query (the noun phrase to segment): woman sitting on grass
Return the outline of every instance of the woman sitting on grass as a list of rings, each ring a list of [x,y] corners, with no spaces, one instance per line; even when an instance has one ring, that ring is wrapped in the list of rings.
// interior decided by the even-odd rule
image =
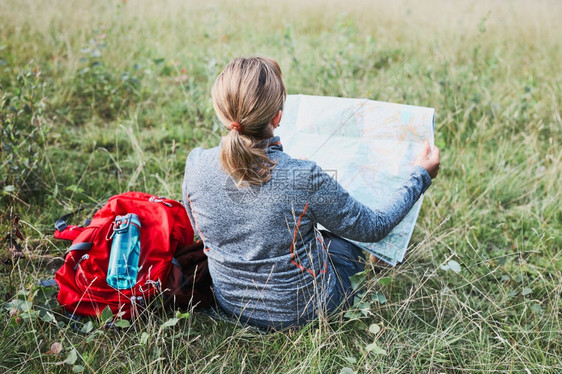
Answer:
[[[234,58],[217,78],[212,93],[214,108],[220,120],[229,131],[218,147],[206,150],[201,148],[194,149],[187,158],[183,188],[184,201],[195,230],[204,243],[217,304],[227,313],[246,323],[266,329],[282,329],[299,326],[317,318],[320,313],[330,313],[351,303],[352,289],[349,278],[364,269],[365,259],[362,249],[341,237],[363,242],[375,242],[381,240],[400,222],[437,174],[439,166],[439,152],[437,148],[429,157],[429,144],[415,162],[415,167],[403,186],[390,196],[386,205],[378,210],[372,210],[357,201],[314,162],[292,158],[284,152],[279,138],[273,135],[280,123],[286,93],[279,65],[269,58]],[[316,231],[316,224],[320,224],[329,231]]]

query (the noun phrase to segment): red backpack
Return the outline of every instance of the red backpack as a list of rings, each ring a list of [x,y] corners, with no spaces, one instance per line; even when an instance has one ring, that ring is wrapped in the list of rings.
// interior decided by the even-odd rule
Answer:
[[[202,244],[193,244],[194,233],[185,209],[179,202],[139,192],[129,192],[114,196],[99,210],[95,214],[87,227],[67,226],[65,222],[58,220],[55,237],[73,241],[67,252],[64,264],[56,273],[55,280],[59,286],[58,300],[64,309],[72,315],[99,316],[108,305],[114,314],[126,319],[136,316],[149,301],[166,291],[168,295],[190,294],[192,304],[201,303],[208,306],[210,299],[210,278],[208,274]],[[134,212],[141,220],[139,269],[136,283],[131,289],[119,290],[107,285],[106,278],[112,241],[111,234],[116,216]],[[189,252],[190,263],[186,265],[191,269],[182,269],[184,274],[199,275],[204,290],[198,294],[189,292],[189,288],[183,290],[167,290],[169,276],[175,287],[186,286],[185,282],[180,285],[178,281],[178,269],[171,273],[172,263],[180,265],[174,256],[179,248],[179,253]]]

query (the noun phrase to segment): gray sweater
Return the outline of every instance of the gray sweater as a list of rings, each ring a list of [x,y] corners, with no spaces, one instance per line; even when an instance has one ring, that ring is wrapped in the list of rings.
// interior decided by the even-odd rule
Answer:
[[[220,307],[244,318],[253,318],[278,324],[289,325],[303,319],[312,319],[335,289],[336,275],[327,257],[325,245],[316,228],[317,222],[336,235],[362,242],[376,242],[386,236],[403,218],[432,182],[426,170],[417,166],[402,187],[389,197],[386,205],[373,210],[358,202],[314,162],[292,158],[283,151],[279,137],[268,139],[267,155],[277,163],[271,174],[271,180],[261,186],[243,187],[239,189],[220,165],[220,146],[210,149],[196,148],[187,157],[183,187],[183,200],[195,231],[204,242],[216,297]]]

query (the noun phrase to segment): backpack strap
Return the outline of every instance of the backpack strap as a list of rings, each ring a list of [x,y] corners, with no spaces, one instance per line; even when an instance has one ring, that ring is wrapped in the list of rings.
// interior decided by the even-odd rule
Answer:
[[[173,256],[171,261],[172,265],[178,268],[179,268],[179,287],[176,283],[175,287],[181,288],[185,286],[185,285],[189,283],[189,280],[186,279],[184,274],[182,265],[179,260],[175,257],[174,258]],[[171,273],[174,272],[174,268],[173,270],[172,268]],[[176,270],[175,273],[178,273]]]
[[[65,229],[61,230],[56,230],[53,235],[57,239],[72,241],[77,238],[82,231],[84,231],[85,227],[81,226],[73,225],[66,225],[66,222],[65,225]]]
[[[57,287],[58,289],[58,285],[56,282],[54,278],[49,279],[39,280],[37,283],[38,286],[43,287]]]
[[[55,228],[54,237],[58,239],[72,241],[78,237],[78,236],[84,229],[87,226],[91,223],[91,219],[86,219],[83,225],[68,225],[67,220],[83,210],[92,206],[98,206],[90,204],[90,205],[83,206],[72,212],[64,215],[58,219],[55,223]]]
[[[93,244],[92,242],[77,242],[79,243],[75,243],[69,247],[66,253],[77,250],[89,250],[92,248]]]

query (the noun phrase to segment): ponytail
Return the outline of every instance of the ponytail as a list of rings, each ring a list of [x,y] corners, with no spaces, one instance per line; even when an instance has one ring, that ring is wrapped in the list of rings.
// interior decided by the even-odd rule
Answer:
[[[240,58],[232,60],[218,77],[212,90],[214,108],[220,120],[230,131],[223,139],[220,157],[221,163],[225,170],[234,180],[239,185],[245,183],[256,185],[260,185],[267,182],[271,177],[271,170],[275,167],[276,161],[270,160],[266,151],[267,146],[263,135],[274,117],[283,108],[286,92],[281,75],[281,71],[276,61],[266,58],[254,57],[252,58]]]
[[[220,157],[222,166],[230,174],[234,181],[238,184],[245,182],[254,185],[260,185],[269,181],[271,171],[277,162],[269,159],[267,155],[266,150],[249,137],[243,135],[235,130],[231,130],[227,136],[223,138],[222,147]]]

